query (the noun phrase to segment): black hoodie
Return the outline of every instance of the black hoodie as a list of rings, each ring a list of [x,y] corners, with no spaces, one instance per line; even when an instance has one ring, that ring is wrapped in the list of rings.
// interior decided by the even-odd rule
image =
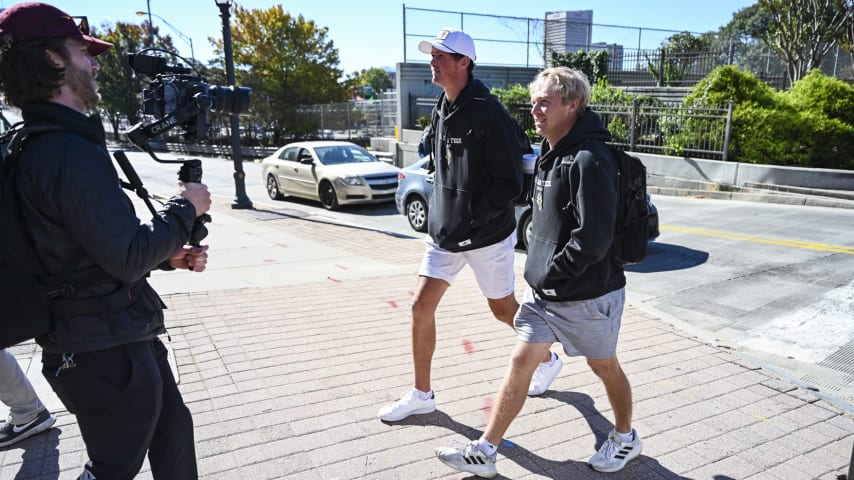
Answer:
[[[532,231],[529,242],[525,270],[525,279],[540,297],[553,301],[575,301],[596,298],[625,286],[624,270],[611,260],[610,250],[614,235],[617,211],[617,179],[615,161],[604,142],[610,140],[610,135],[598,116],[588,108],[586,113],[552,149],[545,141],[537,164],[535,189],[533,195]]]
[[[103,280],[91,285],[77,286],[71,298],[63,299],[67,304],[86,303],[128,287],[129,304],[117,310],[54,317],[52,331],[36,340],[47,352],[58,353],[88,352],[151,339],[164,331],[162,302],[146,280],[147,276],[188,240],[195,218],[195,207],[183,197],[171,197],[151,223],[141,224],[134,213],[132,204],[120,186],[119,179],[105,145],[103,127],[98,116],[89,117],[52,101],[25,105],[22,110],[24,120],[33,125],[48,124],[61,126],[63,130],[40,134],[28,139],[20,155],[17,179],[23,216],[35,247],[49,274],[58,276],[70,265],[70,276],[100,268],[106,275]]]
[[[430,214],[428,218],[428,231],[434,242],[444,249],[451,251],[466,251],[494,244],[506,239],[515,229],[514,201],[522,191],[522,178],[521,153],[513,120],[497,99],[482,82],[470,76],[469,82],[451,105],[442,94],[434,111],[432,126],[433,138],[434,187],[430,199]]]

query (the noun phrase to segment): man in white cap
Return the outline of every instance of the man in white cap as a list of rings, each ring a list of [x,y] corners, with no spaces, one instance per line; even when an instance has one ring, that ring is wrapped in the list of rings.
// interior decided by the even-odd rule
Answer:
[[[466,264],[470,266],[494,316],[512,329],[514,316],[519,306],[514,295],[515,284],[514,265],[515,231],[514,201],[522,191],[521,151],[514,120],[485,85],[472,74],[476,57],[474,41],[462,30],[446,27],[433,40],[420,42],[418,50],[432,56],[430,63],[433,83],[444,89],[432,113],[430,146],[435,185],[430,199],[427,240],[412,305],[412,346],[415,384],[396,401],[380,408],[377,416],[384,421],[400,421],[413,414],[427,414],[436,410],[436,401],[431,385],[431,365],[436,339],[435,313],[442,297],[457,275]],[[559,372],[562,362],[550,352],[545,352],[546,359],[531,382],[532,395],[542,393]]]

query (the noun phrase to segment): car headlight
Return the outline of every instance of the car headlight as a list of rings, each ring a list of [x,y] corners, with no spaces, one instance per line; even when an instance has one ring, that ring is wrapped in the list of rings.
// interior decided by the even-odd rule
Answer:
[[[361,186],[366,184],[361,177],[357,176],[346,176],[344,177],[340,177],[339,179],[343,184],[351,186]]]

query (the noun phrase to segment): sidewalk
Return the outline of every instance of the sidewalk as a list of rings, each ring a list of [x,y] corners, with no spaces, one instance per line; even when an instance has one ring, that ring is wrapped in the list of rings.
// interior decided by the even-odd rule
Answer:
[[[409,307],[423,241],[339,225],[293,210],[256,205],[257,211],[230,210],[227,200],[216,200],[210,226],[211,261],[206,273],[158,272],[151,279],[168,306],[167,321],[180,375],[180,388],[194,417],[200,477],[207,479],[465,479],[434,458],[433,449],[454,439],[476,438],[485,424],[516,338],[511,331],[492,318],[470,272],[466,269],[446,295],[437,314],[437,346],[432,369],[439,411],[390,425],[376,419],[376,410],[409,387],[411,380]],[[603,388],[581,359],[570,359],[546,395],[528,400],[499,451],[499,479],[836,479],[847,471],[854,440],[854,416],[727,351],[706,344],[630,304],[626,308],[618,353],[634,389],[634,424],[645,442],[643,454],[618,474],[598,474],[584,464],[612,427],[612,414]],[[12,348],[58,419],[55,429],[0,452],[0,479],[75,479],[87,457],[74,418],[63,409],[40,374],[36,345],[29,343]],[[522,293],[524,254],[517,254],[517,297]],[[152,478],[146,466],[138,479]]]

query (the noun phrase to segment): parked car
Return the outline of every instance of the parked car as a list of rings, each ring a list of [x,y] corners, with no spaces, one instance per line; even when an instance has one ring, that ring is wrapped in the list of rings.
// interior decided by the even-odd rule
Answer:
[[[432,191],[433,180],[431,175],[425,168],[429,158],[425,157],[408,167],[401,169],[398,176],[399,182],[397,191],[395,195],[395,201],[398,211],[407,218],[411,227],[417,232],[427,232],[429,196]],[[531,231],[532,212],[530,205],[516,206],[515,213],[517,224],[516,232],[517,236],[517,248],[526,249]],[[650,240],[657,238],[659,234],[659,219],[657,209],[648,193],[647,200],[650,210],[649,233]]]
[[[333,210],[342,205],[388,202],[393,200],[398,184],[398,168],[380,160],[363,148],[353,143],[341,141],[307,141],[288,144],[280,148],[272,155],[262,160],[262,178],[271,199],[278,200],[286,196],[291,196],[320,201],[325,208]]]

